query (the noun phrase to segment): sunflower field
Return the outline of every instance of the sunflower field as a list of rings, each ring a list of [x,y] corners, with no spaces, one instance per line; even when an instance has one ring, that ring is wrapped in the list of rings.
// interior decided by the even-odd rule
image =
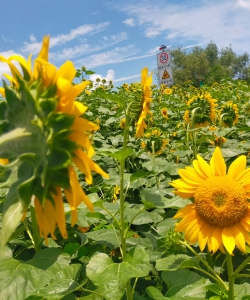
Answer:
[[[12,75],[7,74],[0,91],[0,254],[0,300],[120,300],[180,299],[197,300],[250,300],[250,167],[250,119],[250,85],[241,80],[225,80],[196,88],[190,80],[171,87],[153,85],[153,75],[145,67],[141,73],[141,81],[114,88],[112,83],[105,80],[88,81],[84,77],[94,73],[84,67],[76,70],[72,62],[68,61],[58,68],[49,62],[49,37],[44,37],[41,51],[32,64],[31,56],[26,60],[17,54],[6,58],[0,56],[0,61],[8,65]]]

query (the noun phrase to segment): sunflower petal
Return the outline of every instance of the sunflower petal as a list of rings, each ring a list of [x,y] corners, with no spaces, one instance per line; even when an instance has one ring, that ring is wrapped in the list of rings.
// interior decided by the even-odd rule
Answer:
[[[226,176],[226,165],[220,149],[221,148],[217,147],[216,148],[214,152],[210,161],[210,164],[213,177],[214,176]]]
[[[223,244],[226,249],[230,255],[233,255],[233,253],[232,253],[235,247],[235,238],[233,233],[232,232],[231,227],[224,227],[223,231],[222,232],[222,238]]]
[[[242,155],[235,160],[233,162],[230,166],[228,170],[228,176],[234,179],[245,170],[246,166],[246,156]]]

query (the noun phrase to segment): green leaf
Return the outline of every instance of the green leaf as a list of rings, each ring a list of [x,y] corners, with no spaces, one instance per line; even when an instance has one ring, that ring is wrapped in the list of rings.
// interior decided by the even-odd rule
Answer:
[[[191,258],[190,256],[184,254],[180,254],[178,255],[170,255],[167,257],[160,259],[156,261],[156,269],[159,271],[167,271],[171,270],[173,271],[179,269],[182,263]]]
[[[101,230],[94,231],[87,233],[86,234],[88,238],[98,242],[98,244],[104,244],[111,248],[112,249],[119,247],[120,243],[121,245],[120,236],[120,232],[119,230],[111,229],[99,229]]]
[[[128,148],[126,149],[114,152],[102,151],[100,152],[114,158],[120,162],[121,163],[123,161],[129,156],[134,153],[134,151],[132,148]]]
[[[138,179],[143,177],[147,177],[149,175],[154,174],[154,171],[147,171],[149,172],[142,171],[138,171],[134,173],[130,176],[130,181],[131,183]]]
[[[167,295],[168,297],[173,296],[181,290],[186,286],[190,284],[192,284],[200,280],[201,276],[189,270],[183,269],[177,269],[179,270],[171,271],[166,271],[162,272],[162,278],[165,283],[166,283],[168,290]]]
[[[126,106],[124,102],[118,95],[110,94],[106,94],[102,92],[98,92],[98,93],[101,97],[110,101],[114,103],[115,103],[119,104],[122,108],[126,108],[124,107]]]
[[[137,247],[132,249],[127,253],[126,257],[125,262],[127,262],[137,269],[138,275],[137,273],[137,277],[142,277],[147,276],[151,268],[151,266],[149,262],[149,257],[145,249],[141,247]]]
[[[159,291],[160,290],[152,286],[150,286],[146,288],[146,291],[149,297],[153,298],[151,299],[160,300],[166,300],[167,298],[163,296],[163,294]]]
[[[105,299],[110,300],[117,300],[121,298],[125,291],[125,288],[127,281],[134,277],[139,277],[143,274],[146,274],[148,272],[147,267],[144,263],[145,256],[137,265],[139,267],[139,271],[131,264],[127,262],[117,263],[113,263],[111,258],[106,254],[102,253],[98,253],[92,257],[87,266],[86,271],[87,276],[92,280],[94,284],[98,286]],[[130,257],[129,261],[136,265],[135,258]],[[140,253],[134,252],[136,257]],[[131,256],[133,255],[131,251]]]
[[[4,202],[3,211],[2,228],[0,238],[0,248],[4,248],[3,247],[8,241],[10,237],[14,232],[20,221],[22,217],[23,211],[23,206],[18,196],[17,189],[20,183],[19,181],[18,181],[13,184],[12,185],[10,189]]]
[[[71,156],[69,152],[65,150],[60,149],[56,149],[54,148],[52,152],[49,156],[48,161],[49,169],[53,170],[57,170],[68,167],[71,163]]]

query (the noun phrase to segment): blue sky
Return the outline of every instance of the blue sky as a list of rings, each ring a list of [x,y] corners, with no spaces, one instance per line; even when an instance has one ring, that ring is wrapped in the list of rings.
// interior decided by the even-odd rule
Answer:
[[[147,65],[150,71],[156,70],[156,54],[160,45],[165,44],[171,49],[180,46],[189,50],[196,45],[204,47],[211,41],[215,42],[220,49],[231,45],[234,51],[238,54],[246,52],[250,53],[250,0],[170,0],[118,0],[114,1],[104,0],[95,0],[91,1],[83,0],[13,0],[9,1],[1,1],[0,36],[0,54],[7,57],[15,52],[27,58],[30,52],[35,58],[39,51],[43,36],[49,34],[51,38],[50,45],[50,61],[59,67],[65,60],[72,60],[77,68],[84,66],[96,72],[97,76],[113,80],[115,85],[120,85],[126,82],[140,81],[140,70]],[[0,79],[4,72],[8,72],[8,67],[0,62]],[[93,75],[91,79],[96,79]]]

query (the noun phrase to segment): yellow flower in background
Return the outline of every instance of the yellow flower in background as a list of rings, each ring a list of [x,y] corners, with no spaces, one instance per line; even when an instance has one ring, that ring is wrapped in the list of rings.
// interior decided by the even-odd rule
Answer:
[[[113,197],[113,203],[115,203],[117,201],[118,197],[117,197],[120,193],[120,187],[116,185],[114,188]]]
[[[9,160],[4,158],[0,158],[0,164],[5,165],[7,165],[9,162]]]
[[[48,183],[48,192],[46,199],[40,198],[37,194],[34,201],[40,235],[47,241],[49,233],[55,239],[54,232],[57,224],[63,237],[66,238],[67,234],[65,227],[65,216],[64,212],[61,187],[71,208],[71,223],[72,227],[77,221],[77,208],[83,201],[89,210],[93,211],[93,204],[85,194],[79,183],[76,171],[75,166],[85,175],[85,181],[89,184],[93,182],[92,173],[93,170],[106,178],[110,177],[92,160],[94,153],[94,149],[88,137],[89,132],[97,130],[99,126],[81,117],[88,108],[75,99],[86,87],[90,82],[85,80],[79,84],[72,84],[75,77],[76,70],[72,62],[67,61],[58,69],[52,64],[48,62],[49,40],[49,36],[44,36],[41,50],[34,62],[34,68],[32,71],[31,60],[31,55],[27,62],[23,57],[16,55],[11,56],[7,59],[0,56],[0,61],[8,63],[13,77],[6,75],[6,76],[19,93],[20,78],[26,82],[29,87],[33,87],[34,83],[38,82],[39,89],[35,92],[48,93],[53,87],[55,91],[55,96],[53,100],[56,104],[55,109],[50,114],[54,113],[59,123],[61,117],[67,116],[68,120],[73,117],[73,121],[71,126],[67,124],[70,128],[65,128],[65,132],[61,139],[64,139],[65,147],[70,158],[66,160],[67,164],[62,167],[63,176],[68,177],[69,187],[61,186],[52,183]],[[18,61],[23,72],[23,76],[19,71],[11,61]],[[49,148],[53,147],[53,143],[57,136],[53,137],[45,142],[50,143]],[[46,128],[46,121],[43,125],[45,130],[51,131]],[[27,207],[23,209],[25,215]],[[67,145],[69,145],[69,149],[67,151]],[[48,164],[48,170],[51,165]]]
[[[120,128],[124,129],[125,128],[125,124],[126,120],[125,118],[122,118],[120,122]]]
[[[186,110],[184,114],[183,118],[186,124],[190,123],[190,119],[189,110]]]
[[[168,119],[168,112],[167,107],[166,109],[165,107],[161,109],[161,113],[163,117],[163,118]]]
[[[168,88],[167,88],[164,90],[164,94],[171,95],[172,93],[172,89]]]
[[[144,68],[141,73],[142,79],[141,84],[142,82],[142,91],[143,93],[141,106],[138,120],[136,122],[136,137],[141,138],[144,134],[144,129],[147,129],[147,124],[146,126],[145,120],[148,114],[150,114],[149,108],[152,101],[151,95],[152,95],[151,87],[152,83],[152,72],[148,77],[148,68]]]
[[[246,169],[246,157],[242,155],[232,163],[227,172],[225,162],[220,149],[217,147],[213,154],[209,165],[201,156],[197,155],[197,160],[193,160],[193,167],[188,167],[179,170],[180,179],[175,180],[170,184],[176,189],[174,193],[183,198],[188,198],[193,197],[194,203],[186,206],[177,212],[174,219],[182,219],[176,226],[176,231],[185,233],[185,239],[191,244],[199,243],[200,250],[203,251],[207,244],[208,250],[214,253],[219,249],[224,253],[224,247],[232,256],[235,245],[240,251],[245,252],[245,243],[250,244],[250,204],[247,199],[250,195],[250,168]]]

